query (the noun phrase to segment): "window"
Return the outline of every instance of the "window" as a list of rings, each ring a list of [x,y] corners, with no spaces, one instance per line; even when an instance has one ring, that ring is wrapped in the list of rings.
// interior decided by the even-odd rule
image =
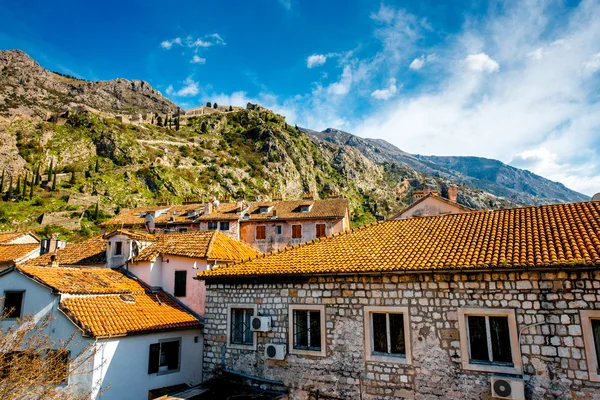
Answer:
[[[122,244],[124,244],[120,241],[119,241],[115,243],[115,250],[114,255],[122,255]]]
[[[180,349],[181,339],[176,339],[162,340],[149,346],[149,355],[148,374],[156,373],[161,374],[176,372],[180,370]]]
[[[230,348],[252,349],[256,350],[256,333],[251,331],[251,320],[252,316],[257,315],[257,309],[255,305],[242,304],[240,305],[230,305],[228,308],[228,324],[227,339]]]
[[[600,310],[586,310],[581,312],[581,326],[582,326],[586,357],[588,368],[590,381],[596,382],[600,382]]]
[[[218,228],[218,222],[214,221],[209,221],[208,224],[208,230],[217,230]]]
[[[366,360],[410,364],[411,361],[408,307],[364,307],[365,342]]]
[[[463,369],[504,373],[521,373],[521,361],[516,319],[514,310],[504,309],[492,309],[462,308],[458,310],[461,347],[461,356]]]
[[[178,228],[178,232],[181,233],[183,233],[188,232],[188,228]]]
[[[4,294],[4,303],[3,312],[4,318],[10,319],[21,318],[22,316],[22,309],[23,303],[24,291],[5,291]]]
[[[325,329],[325,307],[321,305],[290,305],[289,310],[289,331],[290,353],[292,354],[326,356]]]
[[[316,237],[318,238],[325,237],[326,235],[326,225],[324,224],[316,224]]]
[[[264,207],[260,206],[258,212],[259,210],[259,214],[267,214],[268,211],[268,207]]]
[[[298,239],[302,237],[302,226],[300,225],[292,225],[292,238],[294,239]]]
[[[222,221],[224,222],[220,222],[220,230],[223,231],[228,231],[230,228],[230,222],[226,221]]]
[[[265,240],[266,238],[266,226],[262,225],[258,225],[260,226],[256,226],[256,240]]]
[[[303,205],[303,207],[302,205],[300,211],[304,213],[308,213],[310,209],[311,208],[307,205]]]
[[[276,228],[276,233],[277,235],[281,235],[282,233],[282,227],[281,225],[277,225]]]
[[[175,271],[174,294],[174,296],[179,297],[185,297],[186,295],[187,275],[187,271],[183,270],[185,271]]]

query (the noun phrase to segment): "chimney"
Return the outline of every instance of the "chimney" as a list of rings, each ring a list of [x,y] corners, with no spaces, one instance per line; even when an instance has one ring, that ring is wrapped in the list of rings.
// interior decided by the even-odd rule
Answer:
[[[212,213],[213,209],[213,205],[211,201],[210,201],[206,203],[205,202],[204,213],[206,215],[208,215]]]
[[[56,254],[52,254],[50,257],[51,263],[50,265],[53,267],[58,267],[59,265],[59,263],[57,259],[57,255]]]
[[[447,192],[448,200],[454,203],[456,203],[457,202],[458,188],[456,185],[450,185],[447,190]]]

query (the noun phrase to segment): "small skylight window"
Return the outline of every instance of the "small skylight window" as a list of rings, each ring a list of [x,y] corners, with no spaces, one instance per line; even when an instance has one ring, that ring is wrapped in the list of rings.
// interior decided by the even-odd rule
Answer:
[[[309,212],[310,207],[306,205],[302,206],[301,207],[301,212],[307,213],[308,212]]]
[[[122,294],[118,296],[123,302],[130,303],[135,303],[135,300],[133,296],[128,294]]]
[[[268,207],[261,206],[260,208],[259,206],[259,213],[262,214],[266,214],[268,210]]]

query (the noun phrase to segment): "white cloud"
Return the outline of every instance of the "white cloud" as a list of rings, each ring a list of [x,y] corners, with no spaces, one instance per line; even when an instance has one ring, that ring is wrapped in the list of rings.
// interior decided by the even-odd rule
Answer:
[[[213,43],[209,41],[206,41],[200,38],[197,38],[197,39],[191,42],[189,46],[190,47],[209,47],[213,45]]]
[[[327,93],[335,95],[344,95],[348,93],[351,87],[353,79],[353,75],[352,70],[350,66],[345,66],[343,70],[342,76],[341,76],[339,81],[334,83],[330,84],[327,89]]]
[[[198,82],[194,81],[191,76],[186,78],[184,82],[184,86],[179,90],[175,91],[172,85],[169,85],[166,90],[166,93],[171,96],[184,97],[196,96],[199,92],[199,87]]]
[[[206,63],[206,59],[198,56],[199,55],[194,55],[190,63],[197,64],[204,64]]]
[[[465,62],[469,70],[473,71],[482,72],[497,72],[499,69],[499,64],[494,60],[484,53],[480,53],[476,54],[471,54],[466,57]]]
[[[420,56],[422,57],[415,58],[408,67],[412,70],[417,70],[421,69],[424,65],[425,64],[425,60],[424,56]]]
[[[327,60],[327,56],[325,55],[319,54],[315,54],[310,56],[307,58],[307,68],[312,68],[314,67],[324,65]]]
[[[543,47],[540,47],[535,50],[531,52],[528,53],[528,56],[535,60],[539,60],[543,58],[544,54],[544,51]]]
[[[387,88],[383,89],[379,89],[372,92],[370,95],[376,99],[382,100],[386,100],[394,96],[396,93],[398,89],[396,85],[396,80],[397,79],[393,78],[389,80],[389,85]]]
[[[592,73],[594,73],[600,70],[600,53],[597,53],[584,63],[584,67]]]
[[[166,40],[162,42],[161,43],[161,47],[164,49],[169,50],[174,44],[179,45],[181,46],[182,44],[181,38],[177,37],[177,38],[170,40]]]

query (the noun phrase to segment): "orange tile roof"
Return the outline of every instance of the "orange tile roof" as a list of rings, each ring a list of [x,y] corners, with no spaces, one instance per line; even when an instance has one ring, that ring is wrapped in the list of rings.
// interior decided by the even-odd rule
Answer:
[[[491,268],[545,267],[556,265],[577,265],[600,266],[600,202],[581,202],[459,214],[385,221],[319,240],[312,243],[293,247],[274,254],[225,267],[199,273],[201,279],[242,276],[385,272],[390,271],[424,271]]]
[[[0,264],[5,263],[15,263],[40,247],[40,244],[7,244],[9,245],[0,244]]]
[[[209,214],[202,214],[197,218],[200,220],[238,220],[241,215],[240,210],[238,204],[234,202],[235,203],[220,203],[218,207]],[[244,206],[247,207],[247,204]]]
[[[155,223],[160,225],[170,223],[180,224],[191,223],[199,218],[196,216],[188,216],[187,213],[197,211],[200,216],[205,205],[201,204],[189,204],[185,205],[177,205],[155,206],[138,207],[131,209],[122,209],[119,214],[101,224],[102,228],[112,226],[119,227],[124,226],[128,227],[136,225],[145,226],[145,220],[144,213],[149,212],[154,212],[160,210],[168,210],[155,218]]]
[[[161,254],[198,258],[239,261],[248,259],[260,255],[261,253],[244,243],[218,231],[190,231],[192,232],[166,234],[156,235],[156,242],[143,249],[135,259],[135,262],[152,260]]]
[[[110,294],[133,293],[143,293],[145,289],[140,283],[133,279],[129,278],[122,273],[108,268],[91,268],[49,267],[27,266],[19,266],[18,269],[25,274],[61,293],[74,294]]]
[[[155,241],[157,236],[142,232],[132,231],[124,229],[117,229],[117,230],[107,233],[103,236],[104,240],[116,234],[120,234],[125,235],[135,240],[146,241]]]
[[[103,337],[125,335],[153,331],[197,328],[201,328],[201,321],[163,292],[153,293],[145,292],[125,296],[121,295],[95,296],[75,296],[66,298],[61,301],[61,310],[67,314],[75,323],[83,328],[87,334],[96,337]]]
[[[0,232],[0,243],[2,243],[10,241],[23,235],[25,233],[21,232]]]
[[[340,219],[345,217],[347,213],[349,204],[348,199],[340,198],[338,199],[316,200],[300,200],[286,201],[264,202],[252,202],[247,212],[250,221],[257,220],[271,220],[275,214],[277,219],[284,220],[313,219]],[[264,206],[268,207],[272,207],[267,214],[259,214],[259,208]],[[304,205],[311,206],[308,212],[303,212],[299,209]]]
[[[64,266],[72,265],[79,266],[96,266],[106,264],[106,240],[100,237],[96,237],[80,243],[69,244],[63,248],[59,249],[56,253],[56,261],[59,265]],[[51,257],[55,253],[48,253],[27,261],[26,265],[36,266],[46,266],[52,263]]]

